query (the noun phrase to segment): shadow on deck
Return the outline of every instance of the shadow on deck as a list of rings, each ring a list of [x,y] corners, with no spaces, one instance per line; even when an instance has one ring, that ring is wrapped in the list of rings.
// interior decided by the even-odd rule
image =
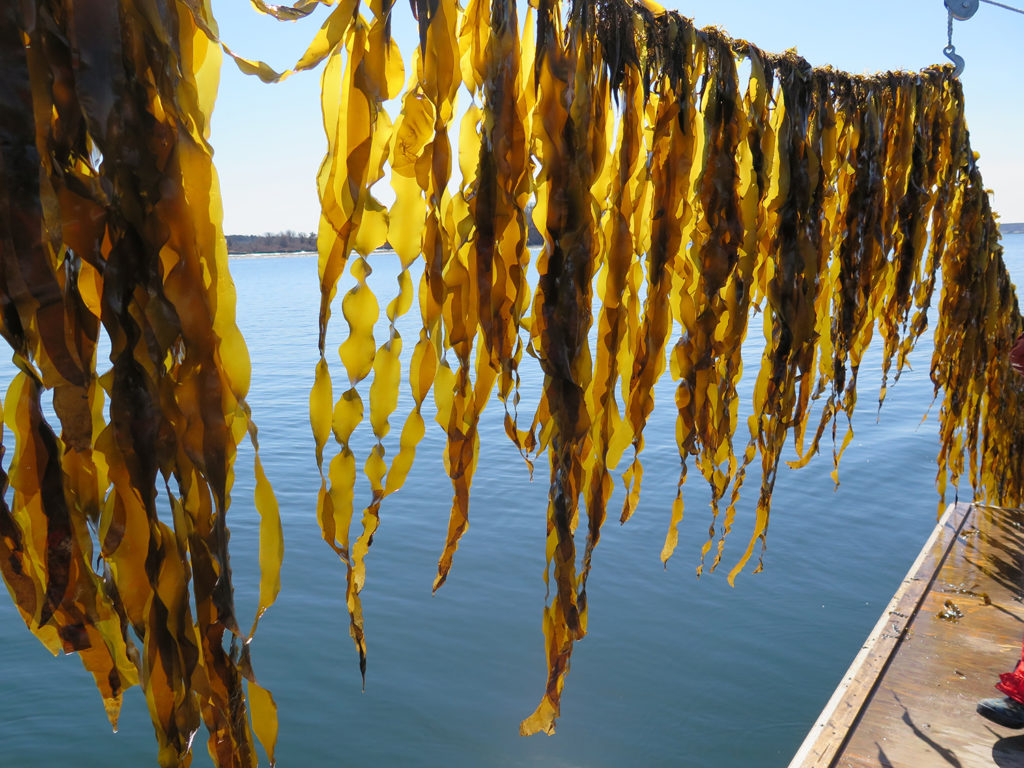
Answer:
[[[1024,768],[1024,733],[994,725],[975,713],[976,700],[1000,695],[993,687],[999,673],[1010,671],[1020,657],[1024,622],[1024,512],[956,503],[949,507],[794,758],[789,768],[859,768],[870,766],[901,768],[1000,766]]]

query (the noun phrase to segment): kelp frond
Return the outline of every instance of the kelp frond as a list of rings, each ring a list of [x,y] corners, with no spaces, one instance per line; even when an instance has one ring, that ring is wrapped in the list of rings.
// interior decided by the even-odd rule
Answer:
[[[299,62],[282,74],[223,45],[207,2],[35,0],[0,10],[0,329],[20,370],[4,401],[4,422],[14,437],[10,503],[0,499],[0,571],[28,627],[52,650],[79,651],[115,724],[124,688],[142,682],[157,734],[161,765],[184,765],[201,718],[218,766],[254,765],[253,731],[273,759],[277,725],[273,698],[257,684],[232,602],[226,521],[238,442],[256,434],[245,400],[250,362],[237,328],[208,133],[222,50],[244,71],[271,83],[321,64],[327,155],[319,170],[320,355],[309,405],[321,481],[316,510],[324,538],[345,564],[351,632],[365,673],[366,643],[360,595],[384,500],[403,486],[426,428],[421,407],[432,393],[454,497],[433,589],[446,582],[468,523],[481,413],[495,389],[505,411],[505,431],[529,463],[546,451],[550,473],[545,580],[555,587],[542,619],[547,653],[546,692],[520,732],[554,732],[573,645],[587,633],[587,579],[621,463],[625,522],[637,508],[643,477],[644,430],[666,367],[674,383],[680,474],[661,559],[675,550],[688,468],[694,465],[711,489],[710,522],[699,568],[719,566],[747,474],[759,463],[755,524],[730,581],[765,547],[774,485],[786,441],[792,438],[800,467],[831,440],[834,470],[850,440],[862,358],[877,328],[883,344],[881,400],[937,308],[932,376],[940,408],[939,492],[966,474],[977,495],[1006,506],[1021,503],[1024,411],[1008,354],[1023,325],[966,129],[962,88],[949,67],[859,77],[760,49],[648,2],[537,0],[522,19],[511,0],[415,0],[418,40],[408,79],[392,29],[390,0],[303,0],[289,7],[252,0],[257,10],[287,21],[302,18],[320,4],[333,6]],[[277,597],[282,546],[277,506],[256,455],[256,501],[262,518],[259,616]],[[369,285],[370,254],[387,242],[402,261],[384,340],[373,335],[382,307]],[[764,340],[745,428],[740,426],[738,390],[750,317],[763,323]],[[544,383],[535,412],[520,423],[520,372],[524,350],[539,363]],[[347,269],[355,285],[340,299],[348,335],[333,361],[325,345],[335,294]],[[385,447],[404,374],[413,400],[390,461]],[[422,321],[408,357],[396,325],[416,304]],[[354,540],[357,458],[371,489]],[[104,333],[110,344],[110,373],[98,375],[97,344]],[[51,390],[60,433],[47,424],[39,401]],[[357,456],[353,436],[368,428],[375,438],[367,456]],[[544,240],[531,265],[528,212]],[[577,554],[574,535],[582,512],[588,521],[585,550]],[[395,195],[389,208],[370,189],[386,179]],[[335,390],[339,362],[348,383]],[[395,118],[383,105],[401,99]],[[457,147],[448,139],[460,119]]]

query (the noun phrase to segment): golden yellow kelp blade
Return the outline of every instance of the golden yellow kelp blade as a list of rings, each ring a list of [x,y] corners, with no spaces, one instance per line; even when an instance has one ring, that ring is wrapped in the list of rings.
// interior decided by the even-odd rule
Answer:
[[[210,14],[203,11],[199,0],[177,0],[189,8],[194,21],[210,40],[220,45],[221,49],[228,54],[242,73],[258,76],[264,83],[275,83],[283,81],[295,73],[316,68],[341,44],[350,27],[355,20],[359,4],[359,0],[344,0],[328,16],[306,50],[292,68],[279,72],[264,62],[243,57],[236,53],[219,39],[219,33],[215,22]],[[255,9],[281,20],[293,20],[307,16],[320,4],[332,6],[336,0],[304,0],[292,7],[267,5],[259,0],[251,0]]]
[[[207,5],[163,3],[40,2],[4,5],[0,29],[4,75],[0,93],[0,291],[3,297],[2,331],[21,370],[6,396],[4,417],[14,439],[13,504],[0,503],[4,578],[28,627],[53,651],[77,652],[95,678],[114,726],[124,688],[141,683],[156,733],[160,766],[185,766],[201,720],[209,732],[209,750],[218,766],[256,766],[257,760],[242,678],[255,682],[234,611],[226,522],[237,446],[247,433],[257,442],[245,400],[250,376],[248,352],[235,323],[235,295],[220,226],[221,203],[207,138],[222,57],[205,29],[213,23]],[[256,452],[255,467],[262,575],[257,619],[276,599],[283,546],[276,502]],[[262,693],[254,720],[272,760],[276,716]],[[43,389],[52,390],[59,435],[46,423],[40,401]],[[98,376],[97,346],[102,335],[110,344],[109,372]]]
[[[477,453],[476,422],[495,381],[506,408],[506,432],[524,453],[547,449],[551,469],[546,580],[554,579],[555,593],[544,615],[549,677],[544,699],[521,730],[553,732],[573,644],[586,633],[586,585],[618,464],[631,444],[621,521],[631,517],[641,496],[643,429],[654,408],[653,390],[667,366],[675,380],[681,474],[662,557],[666,561],[676,547],[688,463],[693,462],[711,489],[711,520],[698,571],[721,564],[748,470],[760,464],[755,520],[747,547],[730,566],[731,582],[766,540],[773,489],[786,440],[792,435],[800,467],[808,462],[831,431],[835,465],[851,439],[860,363],[877,325],[884,343],[881,401],[894,358],[899,371],[923,330],[938,268],[956,270],[969,253],[977,272],[1005,274],[990,229],[950,249],[963,210],[981,210],[977,182],[971,180],[960,86],[945,69],[862,77],[813,67],[792,53],[774,56],[653,5],[609,0],[563,7],[554,1],[536,3],[536,24],[515,29],[520,47],[508,35],[517,18],[504,0],[479,0],[460,13],[443,3],[415,3],[422,38],[388,160],[397,197],[387,235],[406,268],[422,254],[421,334],[409,367],[414,405],[395,465],[403,479],[422,431],[420,405],[431,387],[448,441],[444,459],[454,487],[453,507],[434,588],[444,583],[469,520],[469,490]],[[1021,321],[1014,304],[978,284],[970,312],[992,315],[998,298],[1006,332],[971,336],[963,353],[946,344],[932,374],[945,394],[939,488],[968,468],[977,492],[1010,499],[1020,488],[1010,466],[997,467],[995,446],[1016,441],[1008,424],[981,429],[982,413],[1019,396],[1004,359]],[[519,430],[514,414],[520,336],[544,372],[543,390],[529,430]],[[751,403],[741,405],[737,392],[745,362],[741,352],[752,310],[761,312],[765,341]],[[462,178],[455,197],[445,191],[452,155],[447,143],[457,63],[471,101],[462,120],[457,154]],[[528,253],[522,246],[522,213],[530,202],[544,243],[537,256],[532,313],[526,314]],[[339,100],[325,100],[325,114],[358,106],[359,90],[342,88]],[[586,548],[579,563],[574,540],[581,500],[589,522]],[[371,393],[395,386],[391,363],[376,371]],[[734,447],[740,411],[750,412],[744,449]],[[342,347],[342,358],[366,333],[346,309],[353,336]],[[366,463],[371,488],[379,488],[382,462]],[[962,282],[944,283],[944,306],[951,306]],[[362,656],[361,607],[349,601]],[[344,152],[333,144],[323,167],[343,162]],[[324,292],[324,323],[333,289]],[[954,334],[940,321],[939,336]]]
[[[793,53],[773,55],[648,2],[537,0],[521,22],[511,0],[412,0],[420,37],[408,78],[391,30],[391,0],[301,0],[289,6],[251,0],[256,11],[291,21],[331,5],[304,55],[285,73],[223,46],[208,4],[199,0],[33,0],[0,9],[0,329],[20,370],[2,404],[14,454],[0,500],[0,572],[26,625],[52,651],[78,651],[115,722],[124,689],[141,681],[156,732],[160,765],[187,765],[192,736],[203,719],[217,766],[255,766],[257,739],[273,762],[278,732],[276,703],[253,675],[249,645],[259,619],[278,596],[283,542],[279,511],[257,451],[254,465],[261,573],[254,628],[244,637],[233,608],[226,520],[238,442],[257,437],[246,403],[250,361],[237,327],[208,137],[222,50],[244,71],[271,83],[324,62],[322,108],[329,150],[319,170],[319,358],[310,395],[310,419],[320,476],[317,510],[322,536],[346,565],[346,605],[363,672],[367,647],[361,598],[373,536],[386,520],[384,498],[402,488],[426,429],[423,406],[432,393],[454,497],[433,586],[445,583],[470,519],[470,490],[479,454],[481,414],[495,389],[505,411],[505,431],[529,464],[546,451],[551,492],[546,512],[545,688],[521,733],[554,732],[574,644],[587,634],[587,583],[618,476],[623,486],[622,522],[637,513],[643,482],[644,433],[665,368],[672,378],[680,469],[661,560],[677,549],[687,471],[694,465],[710,488],[711,502],[698,571],[728,562],[730,582],[766,544],[773,489],[788,439],[802,467],[832,438],[833,478],[852,433],[862,361],[877,328],[883,349],[879,403],[936,311],[932,376],[940,401],[939,494],[966,474],[977,496],[1004,505],[1021,504],[1024,407],[1007,355],[1023,325],[966,129],[962,89],[947,67],[863,77],[809,65]],[[739,556],[726,550],[748,473],[757,478],[751,534]],[[395,293],[379,298],[372,287],[373,251],[388,243],[402,262]],[[537,360],[543,380],[535,411],[518,424],[523,353]],[[333,364],[325,343],[338,286],[347,332]],[[403,376],[413,399],[399,435],[391,434]],[[752,316],[764,331],[757,361],[742,356]],[[396,326],[416,304],[419,336],[407,346]],[[42,392],[52,390],[59,434],[43,418]],[[111,372],[97,375],[98,341],[109,340]],[[526,241],[531,218],[542,238],[534,262]],[[389,208],[371,190],[387,178],[395,197]],[[752,367],[753,396],[739,402],[744,366]],[[582,512],[587,518],[586,548],[578,554],[575,536]],[[358,479],[356,448],[371,436]],[[334,386],[339,362],[348,385]]]
[[[262,13],[273,16],[279,20],[295,20],[309,15],[321,4],[329,6],[334,4],[335,0],[301,0],[292,5],[274,5],[266,3],[261,0],[250,0],[251,6]]]

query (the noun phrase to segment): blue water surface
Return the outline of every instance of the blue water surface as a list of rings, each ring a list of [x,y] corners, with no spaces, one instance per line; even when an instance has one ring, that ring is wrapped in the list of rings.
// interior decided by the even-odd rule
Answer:
[[[238,321],[251,349],[253,376],[250,401],[259,429],[263,461],[280,503],[286,542],[281,594],[252,643],[258,680],[274,692],[280,715],[280,766],[786,766],[936,523],[937,403],[931,410],[930,331],[875,420],[880,350],[873,348],[861,371],[855,436],[841,465],[839,489],[832,483],[830,449],[801,470],[779,472],[763,573],[744,572],[731,589],[724,576],[747,545],[758,479],[751,478],[720,572],[694,576],[710,520],[703,480],[691,467],[678,550],[665,570],[659,560],[678,474],[672,380],[666,373],[656,390],[657,406],[646,431],[644,491],[639,508],[625,527],[616,522],[621,489],[613,500],[589,584],[589,636],[575,647],[556,736],[519,737],[518,725],[540,699],[546,676],[541,628],[548,472],[542,458],[533,482],[522,459],[503,434],[501,403],[492,402],[482,416],[480,461],[473,486],[471,520],[447,584],[434,596],[430,590],[447,527],[451,487],[442,465],[443,433],[434,422],[431,397],[423,410],[429,426],[404,489],[385,500],[370,556],[363,600],[369,651],[366,689],[363,693],[344,602],[345,569],[321,539],[314,508],[319,484],[307,411],[316,353],[318,298],[315,256],[232,259],[231,268],[239,295]],[[0,766],[155,766],[153,730],[138,688],[127,694],[118,734],[111,734],[98,694],[75,656],[54,658],[28,633],[8,598],[0,606]],[[256,604],[258,519],[252,506],[251,449],[242,448],[229,518],[236,601],[245,626]],[[372,284],[383,305],[393,293],[398,262],[392,254],[374,254]],[[1024,274],[1024,235],[1004,236],[1007,264],[1018,281]],[[524,362],[524,413],[535,402],[541,381],[534,360]],[[759,346],[754,338],[746,344],[743,402],[749,403]],[[399,327],[408,357],[418,333],[415,309]],[[405,391],[386,446],[392,456],[410,399]],[[338,305],[328,346],[336,350],[346,328]],[[210,766],[199,731],[193,765]],[[368,434],[355,443],[360,465],[374,441]],[[336,395],[346,380],[339,363],[334,372]]]

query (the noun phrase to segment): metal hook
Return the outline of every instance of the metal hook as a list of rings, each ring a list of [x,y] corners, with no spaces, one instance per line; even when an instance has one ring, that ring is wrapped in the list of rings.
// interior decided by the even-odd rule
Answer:
[[[965,62],[964,58],[955,52],[955,47],[951,44],[944,47],[943,50],[944,55],[954,64],[953,76],[957,78],[963,73],[965,66]]]

